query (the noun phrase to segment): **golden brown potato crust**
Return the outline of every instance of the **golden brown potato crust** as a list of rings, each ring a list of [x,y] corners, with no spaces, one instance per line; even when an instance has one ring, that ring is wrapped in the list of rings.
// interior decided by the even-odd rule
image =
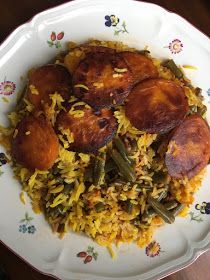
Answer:
[[[105,107],[109,108],[123,103],[130,91],[132,84],[132,76],[130,71],[128,67],[123,58],[122,58],[117,54],[98,52],[93,53],[89,53],[80,63],[76,69],[73,75],[73,80],[74,92],[75,96],[81,99],[87,103],[94,108],[97,109],[105,108]],[[86,89],[76,86],[81,84],[86,86],[88,88]]]
[[[96,53],[100,52],[105,53],[114,53],[112,54],[116,53],[116,50],[108,47],[100,46],[94,46],[87,43],[88,44],[83,44],[79,46],[83,49],[82,50],[87,54],[88,53]]]
[[[69,129],[71,133],[73,133],[74,142],[70,144],[70,149],[74,151],[88,153],[95,152],[113,138],[117,130],[117,122],[114,116],[112,111],[108,109],[103,109],[99,112],[95,112],[91,109],[85,108],[84,106],[80,106],[75,109],[82,110],[85,114],[81,117],[75,117],[68,112],[61,111],[58,116],[56,125],[58,129],[61,127],[65,129]]]
[[[69,72],[64,66],[56,64],[45,65],[40,67],[33,71],[29,75],[29,84],[27,92],[27,96],[29,100],[36,108],[40,108],[40,106],[44,103],[50,104],[51,102],[50,98],[50,94],[58,93],[62,96],[64,100],[68,100],[70,98],[71,90],[71,77]],[[38,94],[34,93],[34,92],[31,86],[36,88],[34,89],[38,91]]]
[[[77,67],[79,65],[80,61],[84,59],[88,53],[96,53],[100,52],[104,53],[105,56],[107,52],[108,53],[112,53],[112,54],[116,53],[116,50],[108,47],[100,46],[93,46],[87,43],[84,43],[83,45],[77,46],[71,50],[69,52],[65,57],[64,59],[64,63],[65,65],[68,69],[70,73],[73,73]]]
[[[171,139],[168,146],[168,150],[165,157],[165,161],[168,171],[171,176],[176,178],[180,178],[186,175],[190,179],[201,171],[208,163],[210,156],[210,130],[208,125],[202,117],[198,115],[191,115],[186,118],[174,131]]]
[[[134,84],[149,78],[156,78],[158,77],[158,73],[157,69],[152,60],[144,55],[134,52],[125,51],[125,52],[120,53],[120,54],[124,59],[128,65],[131,71],[133,76],[133,80]]]
[[[16,128],[17,135],[14,134],[14,137],[12,143],[12,152],[15,159],[18,163],[31,170],[37,169],[42,170],[47,170],[52,167],[58,155],[58,151],[59,145],[57,137],[50,123],[46,120],[44,116],[36,117],[32,114],[22,119]]]
[[[165,133],[169,131],[178,125],[184,118],[188,110],[188,104],[187,99],[181,86],[172,81],[161,79],[151,79],[142,82],[136,85],[128,96],[128,100],[125,106],[125,111],[126,115],[131,122],[137,129],[151,133]]]

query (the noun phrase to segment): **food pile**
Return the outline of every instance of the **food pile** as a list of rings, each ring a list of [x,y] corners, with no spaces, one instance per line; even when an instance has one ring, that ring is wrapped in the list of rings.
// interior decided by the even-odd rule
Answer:
[[[81,45],[69,44],[69,51],[56,57],[55,63],[44,65],[29,71],[27,88],[14,111],[8,115],[12,125],[3,131],[6,146],[12,157],[14,173],[31,199],[34,211],[44,213],[54,232],[58,232],[62,236],[70,229],[85,233],[102,245],[109,246],[113,243],[136,241],[141,248],[150,242],[155,229],[165,223],[173,223],[178,214],[184,216],[187,212],[188,207],[193,201],[193,194],[200,187],[205,169],[210,159],[210,130],[205,118],[206,108],[202,102],[201,90],[192,86],[179,67],[171,60],[162,61],[152,58],[148,50],[136,50],[119,43],[93,40]]]

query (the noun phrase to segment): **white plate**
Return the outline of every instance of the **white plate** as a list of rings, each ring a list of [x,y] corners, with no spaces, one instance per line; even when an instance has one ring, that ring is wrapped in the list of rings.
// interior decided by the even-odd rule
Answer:
[[[163,58],[172,58],[180,65],[191,65],[196,66],[198,70],[188,69],[183,70],[192,79],[193,84],[202,88],[206,104],[209,108],[210,96],[210,83],[209,79],[210,67],[210,40],[178,15],[171,13],[156,5],[126,0],[91,0],[71,2],[44,12],[36,16],[29,22],[16,29],[0,47],[0,117],[1,123],[6,124],[6,114],[15,103],[17,94],[25,85],[27,71],[32,67],[46,63],[60,51],[64,49],[65,44],[68,40],[82,42],[90,38],[96,38],[102,40],[117,40],[139,49],[149,46],[153,56]],[[193,217],[177,218],[175,224],[165,226],[159,229],[153,239],[160,245],[161,251],[154,257],[150,257],[150,250],[140,249],[135,245],[125,245],[117,250],[118,259],[113,261],[106,250],[85,236],[73,233],[67,234],[63,241],[52,234],[50,228],[41,215],[36,215],[32,212],[29,200],[25,206],[20,203],[19,197],[21,186],[14,180],[12,171],[7,164],[1,167],[2,173],[0,180],[0,238],[2,242],[34,267],[44,273],[50,274],[62,279],[138,279],[145,280],[161,278],[191,263],[210,246],[210,226],[209,203],[206,207],[206,214],[202,214],[194,208],[196,203],[210,202],[210,189],[208,183],[210,179],[210,168],[202,187],[196,196],[195,204],[192,207]],[[91,245],[98,254],[98,259],[84,265],[82,259],[76,257],[77,252],[86,250]],[[109,26],[110,15],[114,15],[120,19],[117,26]],[[64,37],[61,33],[56,41],[51,41],[50,36],[53,30],[57,35],[64,31]],[[26,212],[34,220],[27,219],[21,222]],[[5,96],[10,101],[5,103]],[[208,120],[210,115],[208,109]]]

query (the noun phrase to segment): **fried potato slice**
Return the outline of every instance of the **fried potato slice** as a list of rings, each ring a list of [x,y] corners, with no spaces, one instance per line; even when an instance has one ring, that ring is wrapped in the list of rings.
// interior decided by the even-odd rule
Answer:
[[[31,114],[22,119],[15,129],[15,133],[12,142],[12,153],[15,159],[18,163],[31,170],[37,169],[42,170],[47,170],[52,167],[58,155],[58,150],[59,146],[58,139],[51,125],[45,118],[43,115],[35,116]]]
[[[208,163],[210,158],[210,129],[206,121],[200,116],[198,114],[189,116],[174,130],[171,138],[169,143],[165,158],[165,162],[169,173],[172,177],[179,178],[186,176],[190,179],[200,172]]]
[[[102,46],[98,45],[94,45],[96,46],[86,43],[81,45],[80,44],[81,49],[87,54],[88,53],[100,53],[98,52],[105,53],[112,53],[112,54],[116,53],[116,50],[109,47]]]
[[[41,107],[41,105],[46,104],[51,104],[50,94],[54,94],[56,92],[60,94],[63,98],[65,100],[69,99],[71,92],[71,76],[68,70],[64,66],[57,64],[51,64],[45,65],[40,67],[29,73],[29,80],[27,92],[27,96],[29,100],[37,109]]]
[[[90,53],[80,62],[73,75],[73,80],[74,92],[75,96],[81,99],[87,103],[91,106],[96,109],[107,108],[113,107],[117,105],[122,104],[128,95],[130,91],[132,84],[132,77],[131,73],[126,64],[123,58],[122,58],[117,54],[98,52]]]
[[[158,71],[152,60],[144,55],[140,54],[141,53],[133,52],[126,51],[119,54],[124,58],[124,59],[128,65],[131,71],[133,76],[133,80],[134,84],[149,78],[157,78],[158,76]]]
[[[172,81],[167,80],[163,79],[150,79],[137,84],[132,90],[128,97],[128,100],[125,106],[125,111],[126,115],[131,122],[133,126],[140,130],[145,131],[149,133],[165,133],[169,131],[178,125],[184,118],[188,110],[188,104],[187,99],[183,90],[181,86]]]
[[[114,116],[112,111],[108,109],[103,109],[100,111],[95,112],[88,106],[74,106],[73,111],[71,107],[67,112],[61,111],[57,118],[56,126],[58,130],[68,129],[73,135],[74,142],[70,144],[70,149],[73,151],[88,153],[95,152],[113,138],[116,133],[117,129],[117,122]],[[77,109],[80,113],[83,112],[83,114],[77,117],[74,113]]]
[[[84,43],[84,44],[77,46],[71,50],[66,55],[64,59],[64,63],[70,73],[74,73],[75,70],[78,66],[80,62],[80,61],[84,59],[88,53],[95,53],[100,52],[104,53],[104,56],[107,53],[116,53],[116,50],[114,49],[102,46],[94,46],[87,43]]]

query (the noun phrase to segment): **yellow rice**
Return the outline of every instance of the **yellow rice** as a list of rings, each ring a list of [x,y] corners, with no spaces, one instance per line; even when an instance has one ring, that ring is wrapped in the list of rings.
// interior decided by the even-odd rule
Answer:
[[[76,153],[68,150],[69,144],[74,141],[73,136],[69,130],[64,130],[61,126],[59,138],[62,143],[59,149],[59,156],[56,161],[57,167],[60,171],[60,178],[62,182],[58,184],[56,176],[52,176],[52,171],[42,171],[36,170],[32,173],[27,169],[15,164],[13,168],[16,178],[22,183],[21,201],[25,203],[23,191],[27,193],[31,199],[33,210],[37,213],[44,211],[46,217],[54,232],[58,232],[62,238],[62,235],[70,230],[78,232],[82,231],[92,238],[99,244],[108,248],[111,255],[116,256],[111,246],[113,243],[117,245],[124,242],[129,243],[135,241],[139,247],[143,247],[152,241],[153,236],[155,229],[164,223],[162,219],[157,216],[150,219],[146,224],[135,225],[131,222],[145,211],[148,193],[144,188],[140,194],[137,190],[137,185],[130,189],[128,185],[125,185],[120,189],[111,184],[104,190],[103,187],[91,185],[87,188],[84,183],[84,173],[90,162],[95,156],[90,154]],[[167,171],[163,159],[157,163],[155,160],[155,152],[151,146],[156,139],[158,135],[145,133],[134,128],[126,117],[123,106],[119,106],[115,111],[114,114],[118,122],[118,135],[123,136],[127,136],[132,139],[136,140],[138,149],[132,154],[131,158],[136,161],[135,171],[139,180],[144,184],[153,186],[151,196],[156,197],[165,187],[157,184],[152,179],[154,172],[163,171]],[[186,208],[182,211],[181,216],[185,216],[188,211],[188,207],[193,201],[193,193],[195,193],[201,184],[204,174],[204,170],[190,181],[186,178],[180,179],[170,179],[171,191],[175,198],[180,202],[186,204]],[[1,132],[0,143],[4,145],[8,151],[11,151],[11,138],[16,136],[18,132],[15,128],[19,120],[25,115],[33,110],[33,105],[24,97],[24,108],[18,111],[11,112],[8,117],[10,121],[10,127],[6,129],[2,127],[0,129]],[[183,86],[190,105],[200,106],[203,102],[196,96],[194,87],[189,87],[175,77],[172,72],[161,65],[161,61],[154,59],[153,61],[158,68],[160,77],[173,80]],[[84,47],[80,47],[70,42],[70,50],[65,59],[60,58],[57,62],[64,63],[71,73],[79,63],[85,56]],[[46,114],[49,120],[54,124],[59,110],[63,109],[62,104],[63,100],[59,93],[56,92],[51,96],[52,104],[46,108]],[[118,42],[101,42],[93,40],[88,43],[93,46],[99,45],[114,48],[118,51],[127,50],[133,51],[135,50]],[[118,202],[126,201],[129,198],[133,206],[133,210],[132,214],[126,213],[122,208]],[[69,113],[78,118],[83,116],[84,112],[73,106]],[[103,211],[99,212],[92,206],[100,202],[107,206]],[[70,190],[70,195],[64,192],[65,188],[64,183],[72,186]],[[119,75],[127,69],[116,69],[116,75]],[[39,94],[34,86],[30,86],[34,94]],[[78,100],[75,97],[71,96],[69,102],[74,102]],[[86,211],[87,204],[91,207],[89,212]],[[74,105],[84,105],[84,102],[79,102]],[[86,87],[83,85],[76,85],[79,87]],[[102,151],[107,151],[105,146]],[[101,85],[94,85],[98,87]]]

